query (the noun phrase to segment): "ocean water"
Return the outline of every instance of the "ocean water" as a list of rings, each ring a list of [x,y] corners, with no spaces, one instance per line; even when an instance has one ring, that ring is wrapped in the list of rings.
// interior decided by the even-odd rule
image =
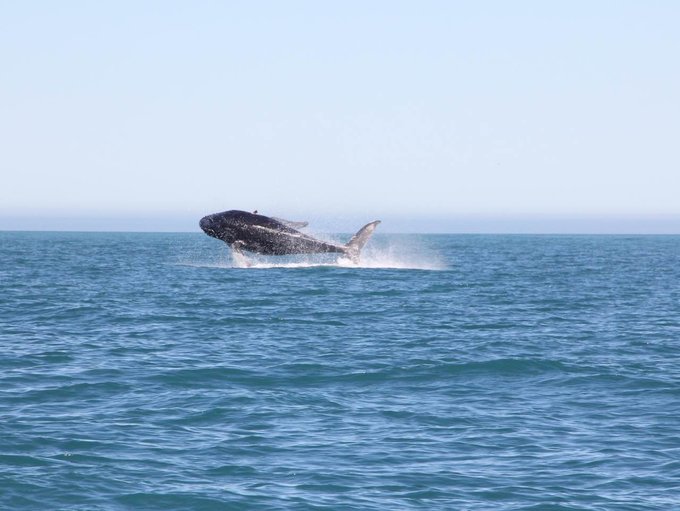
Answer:
[[[680,236],[417,236],[375,235],[359,268],[327,258],[234,260],[222,243],[201,234],[0,233],[0,509],[54,510],[680,510]]]

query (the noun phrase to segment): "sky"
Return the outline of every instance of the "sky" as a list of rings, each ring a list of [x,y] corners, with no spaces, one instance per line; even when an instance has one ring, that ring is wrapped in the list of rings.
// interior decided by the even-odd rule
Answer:
[[[0,1],[0,229],[198,230],[197,221],[204,214],[231,209],[258,210],[265,214],[313,221],[340,229],[381,217],[386,231],[455,232],[680,232],[680,1],[664,1],[354,1],[330,2],[308,1]]]

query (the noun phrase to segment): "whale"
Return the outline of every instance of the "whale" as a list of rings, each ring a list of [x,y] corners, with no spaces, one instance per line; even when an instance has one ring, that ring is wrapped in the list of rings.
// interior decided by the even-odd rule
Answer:
[[[230,210],[205,216],[199,220],[199,226],[205,234],[225,242],[234,251],[240,253],[244,251],[265,255],[278,256],[282,255],[335,253],[347,256],[355,265],[359,263],[361,250],[372,235],[380,220],[376,220],[365,225],[344,245],[320,240],[299,231],[298,229],[308,226],[307,222],[293,222],[252,212],[237,210]]]

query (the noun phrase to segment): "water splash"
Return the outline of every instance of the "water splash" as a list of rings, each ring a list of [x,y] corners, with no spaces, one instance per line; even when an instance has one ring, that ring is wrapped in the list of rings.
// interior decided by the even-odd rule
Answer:
[[[251,269],[294,268],[316,268],[325,267],[334,268],[429,270],[434,271],[448,269],[442,257],[419,236],[404,236],[397,239],[385,237],[380,238],[367,247],[362,252],[360,261],[357,265],[349,259],[337,254],[307,254],[291,256],[264,256],[256,254],[235,252],[228,249],[221,258],[211,261],[184,261],[181,265],[203,267]]]

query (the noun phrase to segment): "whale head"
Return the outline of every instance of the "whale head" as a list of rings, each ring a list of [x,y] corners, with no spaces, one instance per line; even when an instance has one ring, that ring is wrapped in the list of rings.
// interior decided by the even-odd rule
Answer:
[[[232,212],[225,212],[221,213],[217,213],[205,216],[199,222],[200,228],[208,235],[226,242],[230,244],[236,241],[239,224],[231,213]]]

